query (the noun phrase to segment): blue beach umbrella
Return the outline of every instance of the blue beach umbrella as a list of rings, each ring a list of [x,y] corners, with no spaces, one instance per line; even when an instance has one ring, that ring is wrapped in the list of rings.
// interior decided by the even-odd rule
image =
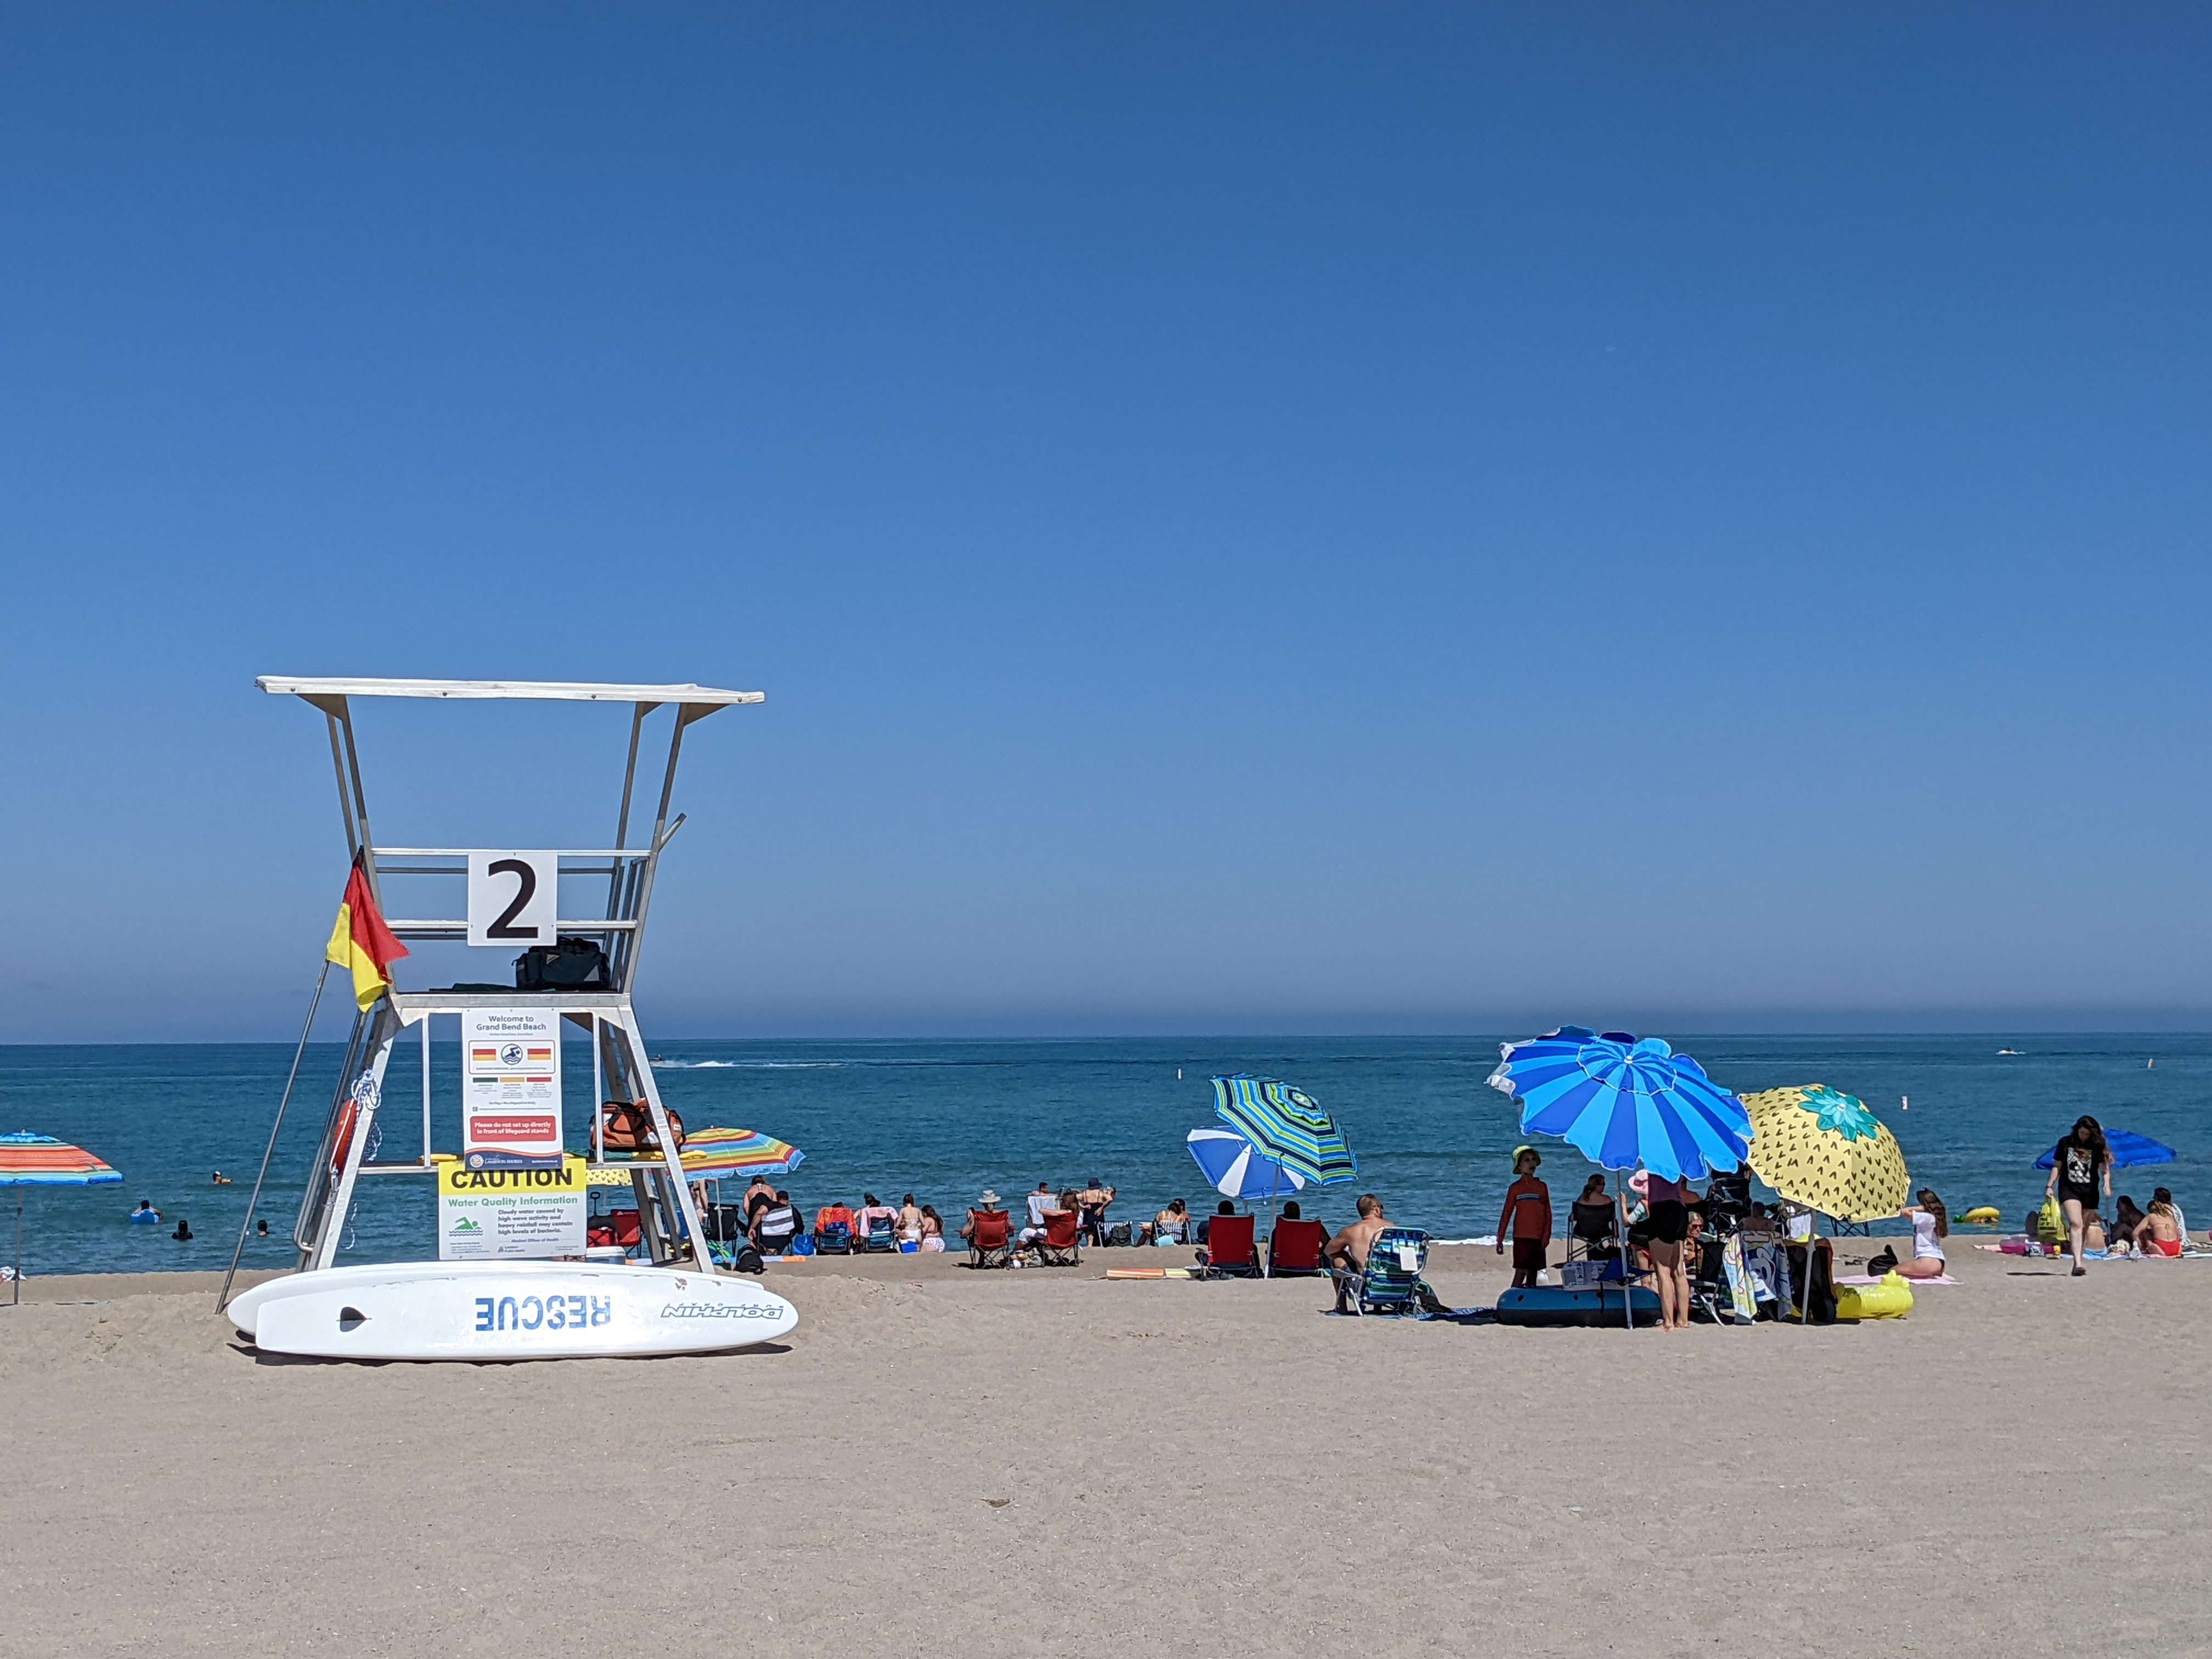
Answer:
[[[2164,1164],[2174,1161],[2177,1156],[2173,1149],[2138,1133],[2123,1129],[2107,1129],[2104,1133],[2112,1169]],[[2035,1169],[2047,1170],[2054,1166],[2057,1149],[2056,1146],[2035,1160]]]
[[[1357,1177],[1357,1164],[1342,1129],[1310,1096],[1282,1082],[1245,1074],[1213,1077],[1217,1115],[1288,1170],[1323,1187],[1347,1183]]]
[[[1233,1129],[1208,1127],[1190,1131],[1186,1146],[1208,1182],[1224,1195],[1246,1200],[1269,1200],[1297,1192],[1305,1186],[1304,1177],[1256,1148],[1246,1137]]]
[[[1604,1170],[1620,1170],[1641,1164],[1668,1181],[1703,1177],[1713,1170],[1732,1170],[1742,1164],[1753,1137],[1748,1112],[1733,1094],[1712,1083],[1693,1059],[1676,1053],[1662,1040],[1565,1026],[1540,1038],[1501,1047],[1501,1061],[1487,1082],[1522,1102],[1521,1131],[1563,1137]]]

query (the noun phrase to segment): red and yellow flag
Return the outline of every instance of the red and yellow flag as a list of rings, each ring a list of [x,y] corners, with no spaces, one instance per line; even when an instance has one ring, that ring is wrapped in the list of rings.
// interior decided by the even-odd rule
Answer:
[[[388,963],[410,953],[407,949],[388,929],[376,907],[364,871],[362,855],[357,854],[325,951],[328,961],[351,970],[357,1006],[365,1012],[391,987]]]

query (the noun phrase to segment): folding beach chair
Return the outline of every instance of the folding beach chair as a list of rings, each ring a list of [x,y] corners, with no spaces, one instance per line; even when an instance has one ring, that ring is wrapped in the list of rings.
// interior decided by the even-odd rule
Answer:
[[[1255,1237],[1255,1217],[1246,1215],[1213,1216],[1208,1224],[1204,1268],[1206,1277],[1235,1276],[1258,1276],[1260,1270]]]
[[[1321,1254],[1328,1236],[1325,1225],[1317,1220],[1286,1219],[1277,1221],[1269,1242],[1269,1271],[1275,1275],[1317,1275],[1324,1272]]]
[[[866,1234],[861,1243],[862,1250],[872,1253],[896,1253],[897,1247],[895,1218],[878,1216],[871,1218]]]
[[[1420,1279],[1431,1237],[1423,1231],[1389,1226],[1378,1234],[1370,1245],[1364,1272],[1357,1273],[1343,1269],[1333,1269],[1333,1276],[1351,1311],[1360,1316],[1370,1313],[1406,1314],[1423,1311],[1422,1293],[1428,1290]]]
[[[1081,1216],[1075,1212],[1049,1213],[1045,1218],[1043,1237],[1034,1243],[1042,1266],[1079,1266]]]
[[[1004,1210],[975,1212],[970,1243],[970,1267],[1004,1267],[1011,1265],[1010,1218]]]
[[[611,1243],[626,1249],[638,1247],[641,1238],[641,1226],[640,1211],[634,1207],[610,1209],[605,1218],[611,1233]]]

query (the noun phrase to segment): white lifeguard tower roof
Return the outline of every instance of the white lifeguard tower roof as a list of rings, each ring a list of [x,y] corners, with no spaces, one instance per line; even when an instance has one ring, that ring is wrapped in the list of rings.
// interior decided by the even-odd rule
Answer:
[[[589,701],[651,705],[672,704],[714,707],[762,703],[764,692],[705,687],[694,684],[651,684],[472,680],[299,678],[268,675],[257,677],[256,685],[266,693],[297,695],[306,699],[376,696],[457,699]]]

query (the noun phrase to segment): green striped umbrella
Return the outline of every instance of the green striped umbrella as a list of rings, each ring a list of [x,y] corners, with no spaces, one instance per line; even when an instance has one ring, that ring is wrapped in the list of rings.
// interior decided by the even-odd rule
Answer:
[[[1341,1128],[1310,1096],[1280,1081],[1238,1074],[1212,1079],[1218,1116],[1291,1170],[1314,1184],[1329,1186],[1351,1182],[1357,1176],[1356,1161]]]

